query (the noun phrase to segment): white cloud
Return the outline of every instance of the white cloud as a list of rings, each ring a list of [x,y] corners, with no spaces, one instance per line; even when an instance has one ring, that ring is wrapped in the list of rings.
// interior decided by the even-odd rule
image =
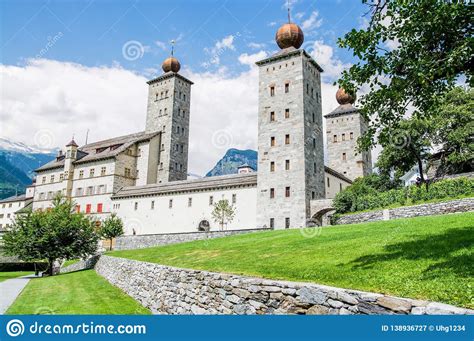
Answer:
[[[0,116],[1,123],[0,135],[12,140],[19,141],[32,145],[36,142],[38,132],[47,132],[51,139],[51,147],[63,147],[74,133],[78,143],[83,145],[87,129],[90,129],[89,142],[137,132],[144,130],[145,124],[147,93],[146,78],[116,65],[109,67],[88,67],[78,64],[43,59],[30,61],[27,65],[19,66],[0,65],[0,74],[2,81],[9,86],[3,88]],[[267,54],[263,50],[253,54],[240,54],[239,63],[250,66],[249,70],[233,76],[221,69],[216,72],[195,72],[184,69],[182,74],[195,82],[192,87],[191,104],[189,170],[193,173],[204,175],[224,154],[228,148],[257,149],[258,85],[258,68],[253,65],[256,60],[264,58]],[[335,93],[337,88],[327,83],[322,83],[323,115],[336,108]]]
[[[334,56],[334,50],[332,46],[325,44],[323,41],[319,40],[318,41],[310,42],[306,49],[320,66],[323,68],[324,72],[322,75],[325,79],[332,81],[336,80],[341,74],[344,69],[349,68],[352,64],[344,63],[341,60]]]
[[[235,37],[234,35],[229,35],[216,42],[214,46],[210,48],[204,48],[204,50],[209,56],[209,60],[202,64],[206,68],[210,66],[211,64],[216,65],[220,64],[220,57],[226,50],[230,50],[235,51],[235,46],[233,45]]]
[[[321,26],[322,24],[322,19],[318,18],[319,17],[319,13],[317,11],[313,11],[308,19],[304,20],[302,24],[301,25],[302,30],[310,31],[315,29]]]
[[[155,41],[155,45],[161,49],[166,51],[167,49],[168,51],[169,47],[165,42],[159,41]]]
[[[277,22],[273,21],[271,23],[270,21],[267,25],[267,26],[272,27],[276,26],[277,24]]]
[[[294,17],[299,20],[300,19],[302,19],[304,17],[305,13],[306,12],[299,12],[295,14]]]
[[[252,49],[262,49],[266,47],[266,44],[264,43],[259,43],[251,42],[246,45]]]

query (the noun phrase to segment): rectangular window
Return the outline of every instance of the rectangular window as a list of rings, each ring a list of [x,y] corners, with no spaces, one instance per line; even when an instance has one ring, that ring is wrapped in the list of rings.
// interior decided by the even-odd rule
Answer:
[[[77,188],[76,191],[76,196],[82,196],[83,194],[83,188]]]
[[[275,121],[275,113],[273,110],[270,114],[270,121],[273,122]]]
[[[289,83],[285,83],[285,93],[289,93]]]
[[[314,124],[315,120],[315,113],[312,113],[312,121]]]
[[[86,207],[86,212],[84,213],[91,213],[91,204],[87,204]]]
[[[272,136],[271,139],[271,145],[272,147],[276,145],[275,137]]]
[[[274,218],[270,218],[270,228],[273,229],[274,229]]]
[[[342,183],[340,183],[340,187],[339,191],[341,192],[343,189]]]
[[[271,161],[273,162],[270,162],[270,172],[274,172],[275,170],[275,162]]]
[[[291,218],[287,217],[285,219],[285,228],[288,229],[290,228],[290,219]]]
[[[102,203],[98,203],[97,206],[97,213],[102,213],[103,208],[103,204]]]
[[[137,210],[138,208],[138,202],[135,202],[134,205],[134,210]]]
[[[290,168],[290,160],[285,160],[285,170],[289,170]]]
[[[90,168],[89,177],[94,177],[95,170],[93,167],[91,170]]]
[[[88,186],[90,187],[87,187],[86,191],[86,195],[91,195],[95,194],[93,192],[94,187],[92,186]]]
[[[212,206],[214,202],[213,200],[213,196],[210,196],[209,199],[209,205]]]
[[[53,183],[55,179],[55,176],[53,175],[51,175],[50,180],[51,183]]]
[[[312,191],[312,199],[313,201],[316,197],[315,193],[316,192]]]
[[[188,198],[188,207],[192,207],[192,198]]]
[[[84,175],[84,170],[80,170],[79,173],[79,179],[82,179]]]
[[[169,202],[169,208],[172,208],[173,206],[173,199],[170,199]]]
[[[334,135],[333,138],[333,142],[337,142],[337,135]]]
[[[101,167],[101,176],[104,176],[106,173],[106,167]]]
[[[275,196],[275,189],[274,188],[270,188],[270,198],[274,198]]]
[[[79,213],[80,211],[80,205],[76,205],[75,207],[76,213]]]
[[[61,182],[64,178],[64,174],[62,173],[61,173],[59,179]]]
[[[345,133],[343,133],[342,136],[342,141],[345,141]]]
[[[275,94],[275,88],[276,87],[272,86],[270,88],[270,96],[272,96],[272,98]]]
[[[285,190],[285,197],[290,197],[290,187],[286,187]]]
[[[155,207],[155,201],[151,201],[151,209],[153,210]]]
[[[342,160],[345,161],[346,161],[346,153],[342,153]]]
[[[330,185],[330,179],[331,178],[327,177],[327,186],[329,189]]]
[[[43,176],[42,179],[42,184],[45,184],[46,182],[46,176]]]
[[[312,141],[313,141],[313,147],[315,150],[316,146],[316,140],[314,137]]]
[[[124,176],[127,178],[131,177],[131,170],[129,168],[125,168],[124,171]]]
[[[286,110],[285,108],[285,119],[288,119],[290,116],[290,112],[288,107]]]
[[[352,140],[354,137],[353,132],[350,132],[350,139]]]
[[[236,204],[236,197],[237,199],[236,195],[237,194],[232,194],[232,204]]]
[[[286,145],[290,144],[290,136],[291,135],[287,134],[285,136],[285,143]]]
[[[317,172],[317,168],[316,163],[313,163],[313,173],[316,174]]]

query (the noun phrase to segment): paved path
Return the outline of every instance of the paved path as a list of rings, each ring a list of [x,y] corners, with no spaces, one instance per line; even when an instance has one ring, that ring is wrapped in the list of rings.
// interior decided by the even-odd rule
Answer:
[[[10,279],[0,282],[0,314],[4,314],[9,307],[15,300],[27,284],[31,278],[35,278],[34,274],[21,277]]]

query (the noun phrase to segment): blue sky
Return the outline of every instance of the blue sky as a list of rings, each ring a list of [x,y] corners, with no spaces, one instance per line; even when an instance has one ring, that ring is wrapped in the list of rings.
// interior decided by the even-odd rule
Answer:
[[[258,71],[254,62],[279,51],[274,39],[276,29],[287,20],[286,0],[231,1],[213,0],[143,1],[113,1],[89,0],[85,1],[1,0],[0,5],[1,24],[0,47],[0,78],[2,93],[0,111],[0,137],[44,148],[64,147],[73,134],[79,144],[83,144],[87,133],[91,142],[144,130],[147,93],[146,80],[161,74],[161,63],[170,54],[170,40],[176,40],[176,55],[182,66],[180,73],[194,81],[191,98],[190,147],[189,169],[194,173],[205,174],[223,155],[228,148],[257,149]],[[336,108],[334,80],[355,61],[350,52],[337,48],[336,39],[353,28],[359,28],[367,19],[361,16],[368,10],[359,0],[290,0],[292,20],[301,26],[306,37],[303,46],[324,69],[322,80],[322,99],[323,115]]]
[[[38,55],[48,42],[61,31],[63,36],[55,45],[41,56],[54,60],[74,62],[89,66],[110,65],[115,61],[125,68],[140,72],[152,68],[158,68],[161,62],[169,53],[169,41],[176,39],[176,54],[183,64],[196,71],[202,68],[211,56],[204,49],[209,48],[224,37],[234,35],[234,48],[219,53],[222,65],[229,67],[229,72],[239,72],[243,66],[234,61],[243,52],[251,53],[261,47],[275,51],[274,35],[278,26],[286,21],[285,1],[266,0],[248,1],[195,0],[161,1],[51,1],[43,0],[17,1],[2,1],[2,51],[1,62],[5,64],[17,64]],[[336,39],[358,24],[365,9],[360,0],[301,0],[291,2],[293,20],[301,25],[314,11],[318,11],[318,20],[322,21],[320,26],[313,30],[305,30],[306,41],[323,39],[326,44],[336,46]],[[130,61],[122,57],[122,46],[129,41],[139,41],[146,50],[142,58]],[[337,49],[335,54],[343,61],[353,61],[349,52]]]

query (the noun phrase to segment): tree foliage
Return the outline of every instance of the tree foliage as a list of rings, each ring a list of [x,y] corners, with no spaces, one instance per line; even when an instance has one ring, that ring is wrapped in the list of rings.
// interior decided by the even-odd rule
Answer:
[[[5,253],[8,255],[16,256],[25,261],[39,261],[46,260],[49,265],[49,273],[53,275],[53,265],[56,260],[63,259],[68,259],[83,258],[96,252],[99,237],[95,230],[95,222],[90,219],[81,213],[75,213],[73,203],[61,196],[58,196],[53,199],[53,205],[51,209],[45,210],[38,210],[22,215],[18,215],[10,231],[6,232],[3,238]]]
[[[221,230],[223,230],[225,225],[228,223],[230,223],[233,219],[235,215],[235,210],[233,206],[229,204],[228,200],[224,199],[218,201],[218,202],[214,204],[214,208],[212,212],[212,216],[215,222],[219,224]]]
[[[99,232],[101,237],[110,241],[110,250],[112,250],[112,243],[113,239],[124,234],[123,223],[121,219],[114,212],[102,222],[101,227]]]
[[[473,7],[466,1],[449,1],[427,0],[414,1],[396,0],[363,0],[369,8],[370,17],[367,27],[350,31],[338,42],[341,47],[350,49],[360,61],[344,72],[338,84],[351,93],[363,88],[371,91],[361,97],[362,114],[370,121],[370,129],[359,141],[359,148],[367,149],[376,143],[377,132],[380,143],[387,142],[392,128],[396,127],[409,110],[413,112],[413,116],[422,119],[428,119],[433,113],[431,109],[437,106],[439,99],[463,76],[468,84],[473,85],[474,53],[474,40]]]

